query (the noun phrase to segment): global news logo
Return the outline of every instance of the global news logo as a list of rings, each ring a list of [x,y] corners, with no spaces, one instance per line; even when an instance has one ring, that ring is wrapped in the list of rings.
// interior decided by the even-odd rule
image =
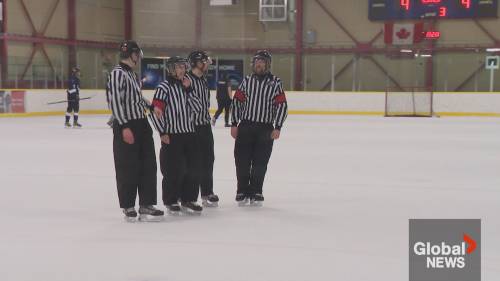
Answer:
[[[477,242],[467,234],[463,234],[463,243],[450,245],[445,242],[442,242],[438,244],[434,244],[430,242],[423,242],[421,241],[414,243],[413,248],[414,254],[418,256],[422,256],[426,258],[426,268],[431,269],[462,269],[466,267],[466,256],[471,254],[477,249]]]

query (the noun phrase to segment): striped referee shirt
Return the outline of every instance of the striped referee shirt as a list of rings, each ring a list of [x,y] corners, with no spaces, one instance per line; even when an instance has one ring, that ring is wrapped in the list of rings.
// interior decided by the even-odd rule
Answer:
[[[159,122],[153,122],[154,127],[159,131],[160,135],[168,134],[195,133],[194,122],[194,117],[196,113],[201,111],[201,103],[197,96],[193,94],[193,88],[185,89],[181,81],[170,77],[158,85],[155,92],[153,102],[153,106],[162,109],[164,113]]]
[[[201,103],[201,111],[197,112],[195,116],[194,122],[195,126],[208,125],[211,123],[211,119],[209,111],[210,105],[210,92],[207,80],[205,76],[199,77],[195,75],[191,70],[186,76],[191,82],[191,85],[193,89],[193,93],[197,96]]]
[[[127,123],[131,120],[141,119],[146,118],[145,112],[149,107],[148,103],[143,97],[141,93],[141,82],[135,72],[127,64],[119,63],[111,72],[109,76],[106,90],[108,106],[112,111],[113,116],[118,122],[120,126],[127,127]]]
[[[271,124],[277,129],[281,129],[288,114],[288,107],[281,80],[277,77],[269,73],[263,76],[259,76],[254,74],[246,76],[239,86],[235,94],[231,106],[232,125],[235,126],[241,121],[247,121],[259,123]]]

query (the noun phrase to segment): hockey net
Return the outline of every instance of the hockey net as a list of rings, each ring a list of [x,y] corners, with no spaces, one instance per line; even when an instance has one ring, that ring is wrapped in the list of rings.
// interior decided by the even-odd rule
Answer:
[[[400,88],[387,88],[385,96],[385,117],[433,117],[433,90],[425,87],[402,87]]]

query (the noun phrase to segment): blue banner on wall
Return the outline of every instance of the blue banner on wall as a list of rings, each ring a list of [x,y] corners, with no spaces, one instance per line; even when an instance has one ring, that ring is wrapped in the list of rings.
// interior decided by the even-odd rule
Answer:
[[[141,78],[146,78],[146,79],[143,85],[143,89],[155,89],[158,85],[160,83],[164,80],[164,68],[165,64],[164,63],[165,59],[159,58],[143,58],[141,65]]]
[[[207,77],[209,85],[212,90],[216,89],[217,84],[217,80],[224,77],[230,81],[233,88],[236,88],[243,79],[243,60],[226,60],[223,59],[219,60],[214,60],[209,70]]]
[[[243,79],[243,60],[218,60],[214,59],[212,64],[209,68],[207,76],[209,87],[212,91],[216,89],[218,79],[224,77],[229,80],[235,89]],[[147,78],[143,85],[143,89],[154,89],[166,78],[165,66],[165,59],[161,58],[143,58],[141,65],[141,78]]]

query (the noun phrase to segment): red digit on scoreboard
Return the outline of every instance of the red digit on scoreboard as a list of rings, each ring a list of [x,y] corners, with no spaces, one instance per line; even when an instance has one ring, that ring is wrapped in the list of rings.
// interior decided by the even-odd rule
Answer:
[[[461,0],[461,4],[467,9],[470,9],[471,5],[471,1],[469,0]]]
[[[401,7],[405,9],[405,10],[409,10],[410,8],[410,0],[400,0],[400,3]]]
[[[439,12],[439,17],[446,17],[447,15],[447,8],[445,7],[440,7]]]

